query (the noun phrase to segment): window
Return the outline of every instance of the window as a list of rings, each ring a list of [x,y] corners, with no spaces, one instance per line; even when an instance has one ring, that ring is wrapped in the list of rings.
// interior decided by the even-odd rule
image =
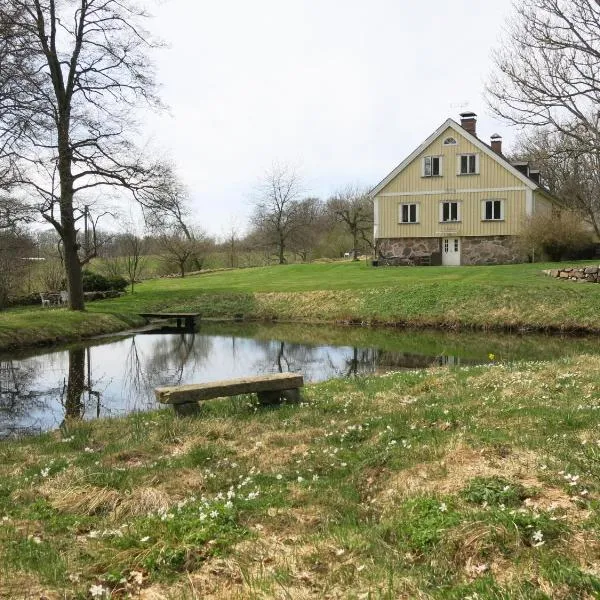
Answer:
[[[452,137],[449,137],[445,139],[443,143],[444,146],[453,145],[457,145],[457,143],[456,139]]]
[[[417,203],[404,203],[399,205],[399,223],[419,223],[419,207]]]
[[[442,156],[426,156],[423,158],[422,173],[423,177],[441,176],[442,170]]]
[[[460,211],[459,207],[460,203],[456,201],[448,201],[440,203],[440,222],[453,222],[460,221]]]
[[[504,200],[485,200],[482,204],[482,220],[490,221],[497,220],[504,220]]]
[[[479,174],[479,155],[475,154],[466,154],[458,156],[459,166],[458,172],[462,175],[473,174]]]

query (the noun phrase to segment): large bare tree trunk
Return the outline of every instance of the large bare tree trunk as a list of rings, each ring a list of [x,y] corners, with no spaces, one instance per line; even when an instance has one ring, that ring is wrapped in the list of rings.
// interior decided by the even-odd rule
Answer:
[[[78,251],[77,235],[73,205],[73,178],[71,169],[72,161],[72,155],[68,138],[68,125],[59,128],[59,141],[58,148],[59,154],[58,167],[60,182],[60,205],[61,223],[59,231],[64,245],[64,257],[70,310],[85,310],[82,282],[82,271]]]
[[[284,255],[285,249],[285,242],[282,236],[280,236],[279,245],[279,264],[285,264],[285,253]]]

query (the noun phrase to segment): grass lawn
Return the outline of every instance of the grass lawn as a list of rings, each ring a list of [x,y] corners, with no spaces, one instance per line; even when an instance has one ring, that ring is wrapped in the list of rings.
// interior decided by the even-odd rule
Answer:
[[[209,318],[230,318],[241,313],[246,319],[318,322],[358,322],[455,328],[583,331],[600,332],[600,286],[561,281],[544,276],[540,271],[557,264],[532,264],[483,267],[371,267],[362,262],[338,263],[288,265],[220,271],[191,277],[147,280],[136,286],[135,293],[119,298],[88,303],[86,315],[75,315],[64,309],[27,308],[6,311],[0,315],[0,348],[72,340],[126,328],[143,322],[135,315],[145,311],[196,311]]]
[[[209,317],[230,317],[239,312],[249,318],[318,321],[340,320],[488,328],[500,327],[563,328],[568,329],[587,328],[600,330],[596,316],[600,310],[600,290],[596,285],[559,281],[544,276],[540,270],[551,265],[532,264],[483,267],[461,267],[373,268],[362,263],[341,263],[294,265],[223,271],[182,279],[167,279],[144,282],[133,295],[89,305],[89,311],[137,312],[150,309],[197,310]]]
[[[306,387],[302,405],[259,408],[249,396],[205,403],[200,418],[178,419],[169,411],[133,415],[125,419],[72,423],[60,431],[27,440],[0,443],[0,598],[127,598],[302,598],[579,599],[595,598],[600,594],[600,429],[597,418],[600,405],[600,357],[585,355],[564,360],[414,371],[357,380],[337,380]]]
[[[289,265],[221,271],[191,277],[148,280],[138,285],[134,293],[121,298],[88,303],[88,314],[75,316],[62,309],[20,309],[4,312],[0,317],[0,347],[75,339],[95,333],[113,331],[140,322],[135,316],[138,312],[164,310],[177,311],[200,311],[205,317],[229,318],[241,313],[246,319],[327,322],[343,321],[457,328],[497,329],[539,329],[600,331],[600,286],[561,281],[545,277],[540,270],[557,265],[533,264],[481,267],[429,267],[373,268],[363,263],[338,263]]]

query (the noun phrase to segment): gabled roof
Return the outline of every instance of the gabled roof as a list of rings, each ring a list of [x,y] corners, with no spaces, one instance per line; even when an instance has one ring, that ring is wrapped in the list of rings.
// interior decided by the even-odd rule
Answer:
[[[467,131],[454,120],[449,118],[439,127],[420,145],[377,185],[369,193],[369,197],[374,197],[391,181],[409,165],[422,152],[442,134],[446,129],[450,128],[476,146],[484,153],[499,163],[507,170],[516,177],[523,182],[525,186],[533,190],[543,188],[510,164],[506,158],[493,151],[490,147],[478,138]]]

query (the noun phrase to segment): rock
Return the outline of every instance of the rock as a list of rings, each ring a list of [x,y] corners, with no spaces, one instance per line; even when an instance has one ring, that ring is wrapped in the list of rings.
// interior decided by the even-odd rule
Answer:
[[[570,273],[569,273],[565,271],[561,271],[559,274],[560,279],[561,278],[568,279],[570,277]]]
[[[549,274],[553,277],[559,277],[559,270],[555,269],[553,269],[549,271]]]
[[[598,267],[586,267],[584,270],[585,274],[589,275],[590,274],[597,274],[599,270]]]

